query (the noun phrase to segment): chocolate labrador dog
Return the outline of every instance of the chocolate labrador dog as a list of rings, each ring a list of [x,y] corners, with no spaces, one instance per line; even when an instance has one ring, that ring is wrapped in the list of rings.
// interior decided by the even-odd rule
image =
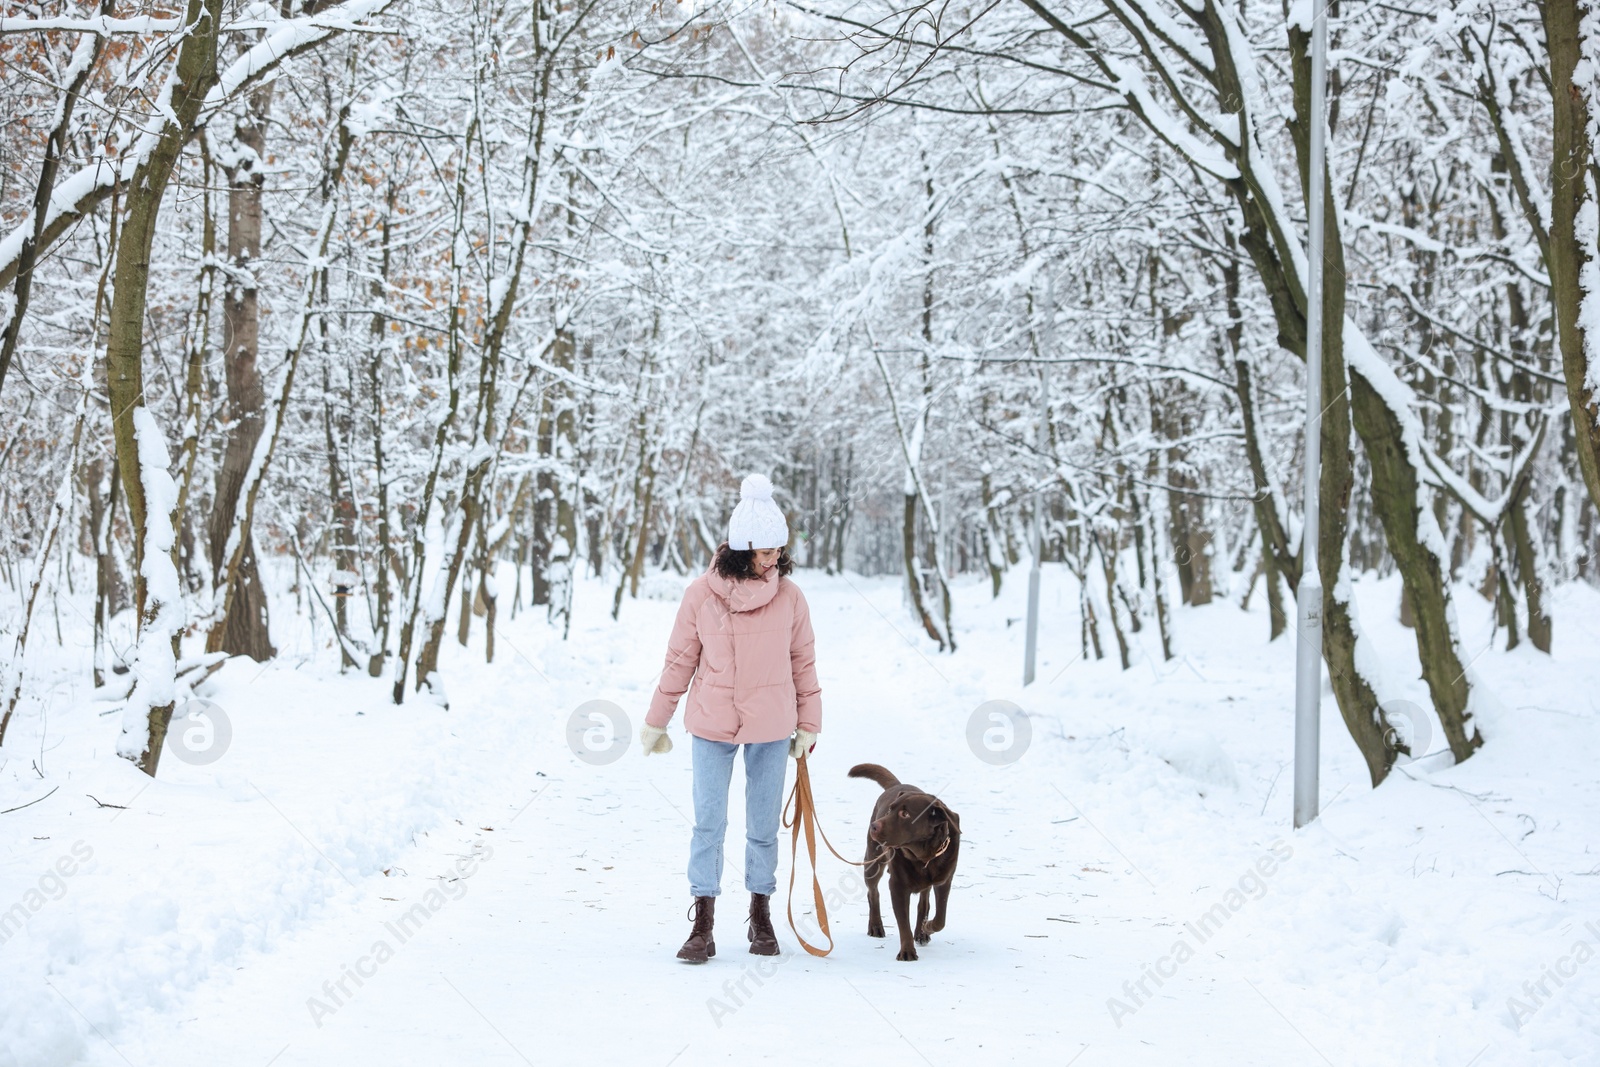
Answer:
[[[878,883],[886,868],[890,874],[889,890],[902,944],[896,960],[915,961],[918,957],[914,943],[926,944],[945,927],[948,897],[959,854],[960,817],[936,797],[899,781],[890,771],[877,764],[860,764],[849,769],[849,777],[871,779],[885,790],[875,804],[869,829],[864,871],[869,903],[868,936],[884,937]],[[910,896],[920,893],[915,934],[910,923]],[[929,921],[929,889],[936,897],[936,913]]]

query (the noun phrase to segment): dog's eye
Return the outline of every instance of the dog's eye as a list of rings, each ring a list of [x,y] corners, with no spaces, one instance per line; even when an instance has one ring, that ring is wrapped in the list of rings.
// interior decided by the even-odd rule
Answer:
[[[909,812],[903,809],[899,813],[900,818],[909,818]]]

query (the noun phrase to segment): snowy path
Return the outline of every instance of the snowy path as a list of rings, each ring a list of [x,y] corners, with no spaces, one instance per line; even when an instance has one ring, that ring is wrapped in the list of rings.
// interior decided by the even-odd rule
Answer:
[[[941,796],[961,814],[965,837],[948,926],[914,963],[896,963],[894,937],[868,939],[860,882],[824,854],[822,879],[837,890],[831,958],[804,956],[775,906],[783,957],[759,971],[743,940],[742,813],[734,804],[716,960],[698,969],[672,959],[686,931],[689,758],[677,722],[673,754],[590,767],[567,749],[564,720],[585,699],[613,699],[639,724],[675,604],[628,601],[619,627],[603,615],[604,591],[584,586],[571,643],[552,642],[531,614],[503,626],[500,663],[484,669],[478,642],[448,658],[452,709],[387,706],[382,683],[273,666],[256,678],[230,664],[214,698],[234,715],[235,749],[211,769],[176,766],[121,813],[89,808],[22,867],[46,866],[57,843],[94,821],[96,864],[26,936],[86,956],[121,952],[122,985],[56,963],[53,990],[14,1004],[97,1021],[75,1051],[84,1065],[699,1063],[1452,1064],[1598,1062],[1597,975],[1582,973],[1517,1033],[1504,1004],[1600,915],[1585,838],[1600,806],[1578,749],[1595,747],[1594,659],[1490,654],[1479,665],[1525,724],[1462,769],[1421,771],[1374,794],[1328,699],[1324,732],[1324,820],[1301,835],[1288,833],[1291,647],[1264,645],[1265,618],[1224,604],[1179,613],[1180,660],[1146,656],[1125,676],[1113,662],[1078,663],[1075,596],[1049,575],[1041,683],[1020,690],[1020,581],[992,605],[980,586],[959,590],[960,651],[940,657],[910,641],[895,582],[803,574],[816,625],[826,718],[813,769],[823,827],[846,856],[858,855],[875,786],[843,777],[851,763],[871,759]],[[968,749],[967,720],[981,702],[1012,698],[1033,713],[1033,743],[1017,763],[993,767]],[[128,905],[128,878],[171,903]],[[142,783],[132,774],[100,785],[125,801]],[[166,869],[139,871],[140,856],[181,849]],[[1582,642],[1578,610],[1558,618],[1563,641]],[[789,869],[787,836],[779,869],[781,898]]]

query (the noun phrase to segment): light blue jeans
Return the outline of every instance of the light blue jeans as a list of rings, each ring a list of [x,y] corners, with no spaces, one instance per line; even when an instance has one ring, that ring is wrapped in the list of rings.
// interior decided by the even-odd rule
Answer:
[[[722,880],[727,812],[732,769],[739,743],[711,741],[692,734],[693,795],[695,820],[687,872],[693,896],[719,896]],[[743,745],[744,753],[747,832],[744,875],[747,891],[770,896],[776,891],[777,843],[789,742],[786,738],[770,742]]]

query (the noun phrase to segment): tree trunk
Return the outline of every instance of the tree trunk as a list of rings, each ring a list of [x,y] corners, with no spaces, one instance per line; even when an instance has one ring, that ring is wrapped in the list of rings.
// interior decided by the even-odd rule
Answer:
[[[1169,528],[1175,563],[1179,578],[1182,601],[1193,606],[1208,605],[1213,598],[1211,571],[1211,535],[1206,526],[1203,498],[1184,491],[1198,486],[1187,465],[1187,449],[1179,444],[1168,447],[1168,482]],[[1169,441],[1181,438],[1187,431],[1184,419],[1174,413],[1182,407],[1169,399],[1163,405],[1163,432]]]
[[[475,608],[474,599],[482,585],[480,572],[480,581],[475,585],[466,581],[462,582],[458,601],[457,644],[464,648],[469,646],[471,621]],[[474,544],[479,543],[474,538]],[[481,553],[481,544],[478,549]]]
[[[478,494],[482,480],[487,472],[488,464],[486,460],[469,470],[463,494],[455,545],[446,545],[447,556],[441,562],[435,581],[443,586],[430,596],[430,606],[424,615],[427,626],[426,636],[416,663],[416,688],[428,687],[436,699],[444,702],[444,691],[437,676],[438,664],[447,618],[444,608],[459,577],[478,518]]]
[[[1589,133],[1595,106],[1592,69],[1582,81],[1574,77],[1587,47],[1592,50],[1599,42],[1585,41],[1580,19],[1593,17],[1593,8],[1576,0],[1542,0],[1541,9],[1550,57],[1550,79],[1553,107],[1549,274],[1564,375],[1573,421],[1574,443],[1584,481],[1592,502],[1600,508],[1600,361],[1595,354],[1600,338],[1589,337],[1584,321],[1592,321],[1600,295],[1584,291],[1583,274],[1600,268],[1596,212],[1600,207],[1596,194],[1600,178]]]
[[[96,562],[96,585],[92,669],[93,682],[97,689],[106,685],[105,639],[107,625],[112,617],[125,606],[127,597],[126,585],[112,550],[112,532],[115,509],[120,490],[120,480],[113,457],[109,479],[103,461],[97,459],[89,466],[86,478],[90,508],[89,521]]]
[[[1080,632],[1081,653],[1086,659],[1090,651],[1091,643],[1095,660],[1103,659],[1104,655],[1095,612],[1088,584],[1088,538],[1080,536],[1080,550],[1076,553],[1078,565],[1075,571],[1079,586]]]
[[[498,603],[498,587],[495,573],[497,561],[502,557],[506,545],[516,528],[516,517],[524,507],[531,487],[531,479],[524,474],[505,519],[497,521],[498,536],[491,541],[490,532],[480,517],[477,542],[480,548],[474,565],[478,578],[474,613],[481,613],[485,620],[485,663],[494,662]],[[520,590],[520,567],[518,567],[518,581]]]
[[[224,287],[224,362],[228,398],[226,443],[217,473],[210,524],[210,558],[214,585],[222,580],[241,491],[263,429],[264,388],[259,369],[259,304],[256,274],[260,257],[262,225],[262,198],[265,176],[265,134],[274,90],[271,82],[249,94],[244,117],[236,124],[231,165],[224,168],[228,176],[228,255],[230,264]],[[266,590],[260,581],[252,535],[246,534],[232,602],[224,616],[213,624],[220,634],[207,642],[209,650],[248,656],[262,663],[275,655],[270,636]]]
[[[336,195],[355,139],[348,124],[349,103],[340,110],[336,122],[338,137],[334,158],[328,162],[321,177],[321,215],[308,260],[309,272],[301,304],[283,361],[285,369],[279,393],[262,413],[262,432],[246,468],[249,480],[240,482],[235,506],[223,544],[225,557],[221,568],[218,593],[222,621],[207,634],[207,652],[225,651],[231,626],[225,625],[253,595],[265,595],[250,564],[253,518],[288,411],[300,359],[310,342],[312,324],[319,318],[318,304],[329,266],[326,256],[337,214]]]
[[[852,481],[854,468],[853,446],[847,446],[842,465],[836,448],[834,454],[833,496],[836,502],[830,512],[829,523],[829,545],[831,552],[828,557],[829,573],[843,573],[845,565],[845,546],[853,511]]]
[[[391,261],[391,227],[398,192],[392,176],[388,183],[381,226],[381,252],[379,276],[371,281],[370,294],[379,311],[372,317],[367,372],[372,425],[376,503],[376,548],[372,562],[375,572],[375,606],[374,633],[367,670],[370,677],[381,677],[387,651],[391,619],[390,567],[399,557],[393,552],[384,446],[384,414],[382,374],[388,319],[383,310],[387,305],[387,290]]]
[[[1288,623],[1282,589],[1282,578],[1275,555],[1264,548],[1262,553],[1263,577],[1268,595],[1269,613],[1269,642],[1274,641],[1286,631]]]
[[[331,389],[326,365],[323,378],[325,440],[328,459],[329,495],[333,510],[334,567],[340,571],[355,572],[358,563],[355,536],[356,510],[350,482],[339,461],[340,446],[349,438],[349,408],[342,405],[337,416],[333,413],[332,399],[335,395]],[[349,650],[347,596],[335,596],[335,621],[341,652],[341,671],[357,665]],[[352,391],[346,390],[343,395],[348,397]],[[334,430],[338,422],[338,434]]]
[[[1422,522],[1432,523],[1432,512],[1424,509],[1417,469],[1404,453],[1401,425],[1395,411],[1358,370],[1350,374],[1353,422],[1362,439],[1372,475],[1369,487],[1375,509],[1382,518],[1386,544],[1401,573],[1412,600],[1422,672],[1456,761],[1466,760],[1482,743],[1471,713],[1471,682],[1459,657],[1445,563],[1430,545],[1439,541],[1436,525],[1430,542],[1420,528]]]
[[[625,587],[629,589],[631,596],[637,598],[639,578],[644,568],[649,538],[654,486],[656,477],[654,449],[650,447],[647,411],[649,406],[647,392],[637,414],[637,444],[638,454],[634,480],[631,510],[634,516],[633,533],[634,546],[623,568],[614,596],[612,612],[613,621],[618,618]],[[648,389],[648,363],[641,374],[641,382]]]
[[[493,586],[491,574],[486,570],[479,570],[478,596],[484,605],[485,627],[485,662],[492,664],[494,660],[496,631],[497,607],[498,598],[497,591]]]
[[[135,598],[139,619],[135,688],[125,708],[118,752],[154,777],[173,708],[177,640],[182,620],[170,508],[176,505],[176,487],[166,469],[165,441],[145,402],[142,356],[150,257],[162,200],[188,134],[217,75],[217,42],[222,13],[222,0],[189,0],[184,13],[185,33],[165,97],[169,107],[153,148],[130,182],[118,248],[107,344],[107,379],[117,460],[135,546]]]
[[[979,527],[983,558],[989,574],[992,598],[998,598],[1001,591],[1005,565],[1001,540],[998,529],[998,510],[994,505],[994,495],[991,483],[991,471],[986,463],[981,472],[980,494],[983,511],[983,520]]]
[[[1529,640],[1542,652],[1550,653],[1553,639],[1553,622],[1546,607],[1545,595],[1546,587],[1541,549],[1534,535],[1527,497],[1531,479],[1525,475],[1508,504],[1507,529],[1510,535],[1510,547],[1525,591]]]
[[[583,506],[583,517],[590,575],[597,578],[603,575],[605,542],[603,531],[603,520],[600,497],[586,485],[579,489]]]
[[[1252,503],[1260,536],[1269,597],[1271,640],[1275,640],[1284,630],[1287,624],[1277,578],[1282,575],[1293,595],[1299,584],[1301,559],[1298,548],[1291,549],[1287,531],[1286,510],[1280,490],[1272,481],[1266,469],[1256,416],[1256,402],[1252,360],[1243,343],[1243,316],[1239,301],[1240,281],[1237,261],[1229,257],[1222,266],[1230,321],[1226,334],[1233,359],[1235,393],[1240,405],[1244,445],[1254,491]],[[1229,248],[1234,248],[1234,236],[1231,230],[1227,233]]]
[[[916,536],[918,508],[918,500],[915,491],[903,493],[902,550],[902,560],[913,614],[928,635],[938,644],[940,649],[944,650],[944,639],[933,616],[924,602],[923,587],[921,579]]]
[[[557,477],[552,480],[553,497],[551,510],[555,534],[549,545],[546,565],[548,620],[551,626],[559,628],[564,641],[570,632],[574,580],[579,553],[577,511],[574,503],[580,488],[569,478]],[[574,469],[578,456],[578,444],[576,408],[564,387],[560,392],[562,402],[553,417],[552,459],[561,474]],[[569,328],[562,332],[567,340],[565,352],[559,343],[551,351],[557,366],[571,369],[576,348]]]
[[[202,133],[200,140],[202,167],[202,231],[201,244],[202,264],[199,272],[196,305],[189,318],[186,331],[185,432],[179,455],[180,481],[176,520],[184,536],[180,549],[183,573],[192,591],[197,591],[204,580],[195,574],[194,540],[188,507],[203,423],[203,369],[209,357],[212,298],[216,272],[216,230],[211,198],[212,164],[208,145]]]
[[[1108,613],[1118,646],[1122,670],[1127,670],[1131,667],[1129,645],[1121,624],[1115,601],[1117,583],[1115,557],[1115,551],[1108,552],[1102,539],[1095,533],[1092,540],[1101,558],[1103,572],[1106,584]]]
[[[920,404],[915,414],[903,415],[897,402],[893,382],[875,342],[872,349],[886,388],[905,466],[903,490],[902,560],[913,616],[943,652],[956,650],[950,622],[950,599],[938,550],[940,529],[932,510],[921,473],[922,456],[934,392],[931,377],[930,354],[933,344],[935,202],[933,180],[927,175],[924,155],[925,216],[923,229],[924,281],[922,295],[921,329],[924,348],[920,355]],[[927,535],[933,554],[931,589],[923,584],[917,542],[917,517],[920,510],[927,527]],[[937,597],[943,626],[927,603],[930,595]]]
[[[422,586],[426,578],[426,538],[432,510],[438,504],[439,480],[444,461],[447,441],[459,407],[461,395],[459,378],[465,265],[462,256],[466,241],[466,185],[472,147],[478,132],[478,118],[474,114],[465,131],[461,161],[456,170],[450,263],[450,299],[446,337],[446,404],[444,413],[434,431],[428,473],[413,527],[409,573],[391,700],[396,704],[403,703],[418,615],[422,608]],[[430,599],[429,612],[443,615],[444,602],[441,598],[436,604]]]
[[[1170,615],[1163,571],[1164,563],[1155,550],[1160,541],[1157,530],[1160,520],[1149,503],[1149,493],[1143,495],[1143,504],[1140,508],[1140,521],[1148,537],[1151,548],[1150,572],[1150,585],[1161,642],[1164,662],[1173,659],[1172,637],[1170,629]],[[1152,483],[1164,483],[1163,470],[1159,452],[1150,450],[1146,467],[1146,479]]]

